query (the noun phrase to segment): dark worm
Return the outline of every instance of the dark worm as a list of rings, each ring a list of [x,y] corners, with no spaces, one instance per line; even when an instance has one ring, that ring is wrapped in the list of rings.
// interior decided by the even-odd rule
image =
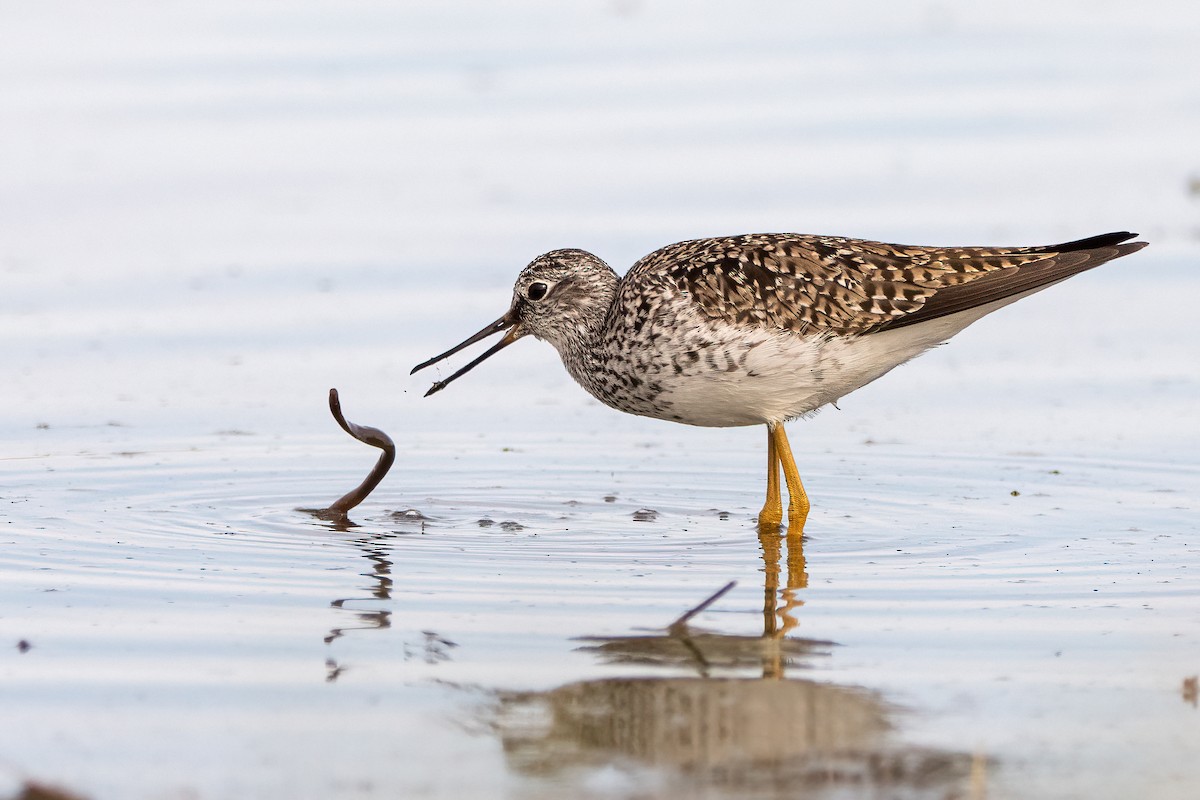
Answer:
[[[382,450],[379,458],[373,469],[358,487],[346,494],[318,514],[324,518],[345,520],[348,511],[358,505],[375,489],[385,476],[395,461],[396,451],[393,441],[387,434],[377,428],[358,425],[346,420],[342,412],[338,393],[335,388],[331,388],[329,394],[329,405],[331,413],[343,430],[359,441]]]

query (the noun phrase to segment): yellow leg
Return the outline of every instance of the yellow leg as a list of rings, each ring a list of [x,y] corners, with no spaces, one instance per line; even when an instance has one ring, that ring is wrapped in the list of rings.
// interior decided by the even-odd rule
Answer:
[[[781,464],[789,495],[789,504],[788,513],[790,534],[792,528],[798,526],[802,529],[810,509],[810,503],[801,481],[783,425],[779,424],[770,430],[775,446],[775,454]]]
[[[763,508],[758,517],[759,528],[766,527],[777,528],[782,521],[783,517],[779,476],[780,460],[772,427],[768,425],[767,470],[767,497]]]

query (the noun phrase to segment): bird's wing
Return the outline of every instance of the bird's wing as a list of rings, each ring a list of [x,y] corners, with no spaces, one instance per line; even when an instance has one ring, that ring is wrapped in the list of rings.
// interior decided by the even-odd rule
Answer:
[[[711,318],[739,326],[778,328],[804,333],[846,335],[865,334],[948,315],[1048,285],[1146,246],[1141,242],[1121,244],[1136,235],[1122,232],[1046,247],[920,247],[832,237],[791,234],[761,234],[687,241],[665,247],[640,260],[622,282],[621,305],[635,305],[649,286],[666,282],[690,297],[700,311]]]

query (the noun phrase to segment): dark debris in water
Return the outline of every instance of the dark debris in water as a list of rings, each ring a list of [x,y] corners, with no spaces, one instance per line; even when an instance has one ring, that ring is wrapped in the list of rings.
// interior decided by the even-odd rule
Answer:
[[[12,800],[81,800],[82,796],[58,787],[28,780],[22,787],[21,792]]]
[[[498,523],[494,520],[490,518],[485,517],[477,520],[476,524],[481,528],[490,528],[497,525],[501,530],[508,531],[518,531],[525,530],[525,526],[514,520],[505,520]]]
[[[644,508],[633,512],[632,517],[633,521],[642,522],[652,522],[657,520],[658,516],[658,512],[654,510]]]
[[[22,639],[18,641],[16,647],[20,653],[24,653],[29,652],[33,646],[28,640]]]
[[[419,656],[426,664],[436,664],[452,660],[448,650],[458,647],[458,644],[434,631],[424,630],[420,632],[424,638],[422,645],[419,649],[407,643],[403,645],[404,660],[410,660]]]

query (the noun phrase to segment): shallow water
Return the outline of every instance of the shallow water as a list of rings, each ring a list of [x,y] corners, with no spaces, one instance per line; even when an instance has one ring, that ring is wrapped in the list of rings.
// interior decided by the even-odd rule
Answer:
[[[1200,717],[1186,680],[1200,672],[1200,486],[1195,202],[1187,192],[1200,133],[1194,12],[1181,3],[1152,13],[1080,4],[1016,4],[969,19],[936,5],[882,4],[819,15],[792,6],[764,9],[759,24],[795,39],[727,43],[740,21],[724,4],[446,5],[434,8],[213,3],[168,15],[149,5],[105,16],[80,3],[0,10],[0,145],[10,156],[0,188],[0,327],[6,383],[0,420],[0,798],[37,779],[92,798],[353,797],[639,797],[1190,798],[1200,784]],[[1153,241],[1147,251],[1002,310],[936,350],[789,430],[814,508],[803,539],[758,535],[765,439],[761,429],[701,430],[627,417],[599,406],[571,383],[547,346],[525,341],[432,399],[409,369],[502,313],[518,266],[551,246],[589,246],[620,266],[672,239],[742,230],[798,229],[914,242],[1056,241],[1129,226]],[[299,510],[329,503],[361,480],[377,454],[339,431],[324,405],[336,385],[348,417],[391,433],[400,457],[383,485],[339,527]],[[671,624],[730,582],[737,584],[682,626]]]
[[[756,496],[752,466],[716,453],[638,467],[626,463],[636,443],[530,439],[528,452],[465,442],[451,456],[411,452],[348,529],[337,530],[295,509],[347,489],[371,461],[351,439],[263,443],[252,436],[214,437],[141,452],[64,453],[5,462],[4,636],[33,645],[26,653],[10,649],[3,662],[7,761],[105,798],[135,792],[140,796],[371,796],[392,794],[557,796],[586,789],[604,796],[775,796],[801,783],[832,796],[872,787],[895,796],[957,797],[982,780],[999,796],[1154,790],[1150,796],[1181,796],[1195,776],[1195,711],[1179,693],[1196,655],[1196,472],[1173,465],[1017,456],[932,459],[870,449],[807,459],[812,484],[841,486],[821,494],[805,540],[757,539],[752,523]],[[738,586],[691,622],[687,635],[667,630],[674,619],[732,579]],[[1131,734],[1155,745],[1129,749]]]

